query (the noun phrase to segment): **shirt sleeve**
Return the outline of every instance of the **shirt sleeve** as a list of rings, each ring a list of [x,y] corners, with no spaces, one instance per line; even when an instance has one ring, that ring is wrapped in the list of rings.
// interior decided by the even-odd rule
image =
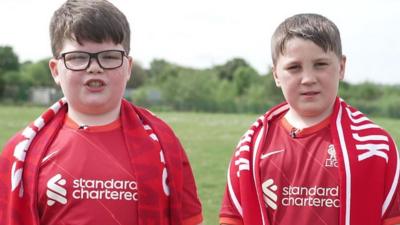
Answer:
[[[396,194],[395,194],[393,202],[391,206],[389,207],[385,217],[383,220],[383,225],[391,225],[400,224],[400,188],[398,187]]]
[[[182,209],[183,225],[195,225],[199,224],[203,221],[202,212],[202,208],[201,203],[199,199],[197,189],[192,171],[190,166],[189,161],[185,153],[184,152],[183,163],[183,177],[184,181],[183,182]]]
[[[237,225],[243,225],[243,223],[240,215],[237,211],[233,205],[228,193],[228,189],[226,186],[222,202],[219,216],[220,218],[219,222],[220,224]]]
[[[231,218],[225,217],[221,217],[219,223],[219,224],[224,225],[243,225],[243,224],[242,220]]]

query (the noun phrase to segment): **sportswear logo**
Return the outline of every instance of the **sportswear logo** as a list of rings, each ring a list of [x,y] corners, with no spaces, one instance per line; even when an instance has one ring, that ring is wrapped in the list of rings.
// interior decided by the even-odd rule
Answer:
[[[277,209],[277,207],[276,203],[278,199],[276,192],[277,191],[277,187],[274,183],[273,179],[267,179],[262,185],[263,196],[264,200],[267,205],[268,206],[275,210]]]
[[[265,154],[261,154],[261,159],[264,159],[270,156],[284,151],[283,148],[282,150],[278,150],[269,152]]]
[[[47,190],[46,194],[48,198],[47,205],[52,206],[57,202],[58,202],[64,205],[67,203],[67,199],[65,198],[67,193],[66,189],[63,187],[66,183],[66,180],[62,178],[61,174],[58,174],[48,180],[47,185],[48,190]]]
[[[336,152],[333,144],[330,144],[328,147],[327,153],[328,151],[329,158],[326,159],[325,163],[325,167],[338,167],[337,159],[336,156]]]

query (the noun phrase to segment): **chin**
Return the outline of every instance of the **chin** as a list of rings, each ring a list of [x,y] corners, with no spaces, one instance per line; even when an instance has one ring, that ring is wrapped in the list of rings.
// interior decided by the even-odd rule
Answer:
[[[324,109],[319,109],[309,110],[305,113],[307,116],[308,117],[319,117],[323,116],[325,117],[329,116],[328,111],[328,109],[326,108],[322,108]],[[326,114],[328,115],[325,115]]]
[[[86,97],[82,97],[81,99],[82,99],[80,104],[85,107],[111,107],[106,105],[113,105],[111,104],[118,105],[114,103],[117,102],[114,98],[112,98],[104,96],[90,96]]]
[[[74,109],[82,113],[94,115],[95,114],[102,114],[112,110],[114,107],[118,107],[115,105],[116,106],[111,105],[106,102],[101,101],[95,102],[91,101],[93,102],[83,102],[78,105],[76,105],[75,104]]]
[[[315,107],[316,104],[306,106],[298,107],[298,112],[302,112],[298,114],[300,114],[307,117],[316,117],[324,113],[325,109],[323,109],[319,107]]]
[[[83,113],[90,115],[100,115],[105,114],[112,111],[114,109],[110,107],[91,107],[86,109],[85,109]]]

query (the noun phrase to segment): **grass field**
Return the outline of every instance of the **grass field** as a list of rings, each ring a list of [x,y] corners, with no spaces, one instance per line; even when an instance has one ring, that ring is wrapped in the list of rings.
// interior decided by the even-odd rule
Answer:
[[[257,117],[257,115],[233,114],[184,113],[179,112],[167,113],[158,113],[158,115],[170,124],[180,138],[189,156],[196,179],[204,210],[205,225],[218,224],[218,214],[220,202],[225,185],[226,169],[234,147],[242,134]],[[43,108],[35,107],[18,107],[0,106],[0,146],[4,145],[6,140],[14,133],[18,130],[26,126],[28,122],[36,118],[43,110]],[[375,122],[388,130],[397,141],[398,147],[400,143],[400,120],[378,118],[374,118]]]

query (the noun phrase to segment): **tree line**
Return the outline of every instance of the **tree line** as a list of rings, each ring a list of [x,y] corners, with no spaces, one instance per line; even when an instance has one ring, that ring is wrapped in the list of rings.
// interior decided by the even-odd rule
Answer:
[[[139,105],[155,110],[202,111],[209,112],[254,113],[259,114],[282,101],[283,97],[280,89],[276,87],[270,69],[267,74],[260,74],[247,62],[241,58],[234,58],[223,64],[204,69],[191,68],[175,64],[162,59],[156,59],[151,62],[149,68],[145,68],[138,63],[134,64],[131,78],[127,86],[128,90],[125,97]],[[56,88],[48,68],[48,62],[49,58],[34,62],[29,61],[21,63],[12,48],[8,46],[0,46],[0,101],[4,103],[21,103],[28,102],[32,88],[43,87],[51,87]],[[347,82],[341,82],[339,93],[341,97],[368,115],[400,118],[400,85],[385,85],[368,82],[357,84],[351,84]]]

